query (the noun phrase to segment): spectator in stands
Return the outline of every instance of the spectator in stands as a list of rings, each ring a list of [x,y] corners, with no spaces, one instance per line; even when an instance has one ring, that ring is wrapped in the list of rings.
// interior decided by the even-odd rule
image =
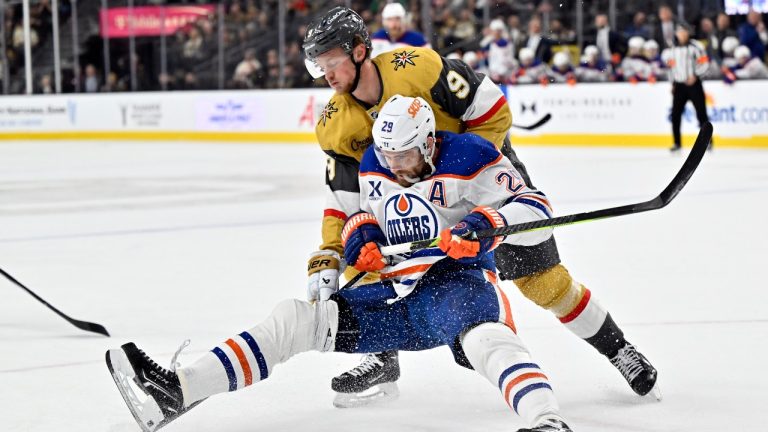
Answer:
[[[507,17],[506,23],[508,35],[508,38],[513,47],[513,52],[514,50],[516,54],[517,49],[521,46],[525,36],[523,31],[519,28],[521,27],[519,17],[516,15],[511,15]]]
[[[46,94],[53,94],[54,91],[50,74],[43,74],[40,78],[35,93]]]
[[[599,49],[602,59],[607,62],[616,65],[620,64],[621,58],[627,53],[627,46],[626,41],[621,34],[611,29],[609,25],[608,17],[605,13],[600,13],[595,16],[594,24],[596,28],[589,39],[592,45],[593,44]]]
[[[113,71],[108,74],[107,78],[107,82],[104,84],[100,90],[102,92],[119,92],[126,91],[126,88],[121,86],[121,83],[116,72]]]
[[[575,71],[578,82],[607,82],[613,80],[612,68],[610,64],[602,59],[599,49],[594,45],[590,45],[584,48],[584,54],[579,65]]]
[[[549,29],[550,38],[557,44],[570,44],[575,43],[576,39],[576,35],[574,31],[569,29],[565,27],[559,19],[552,19],[550,22],[550,31]]]
[[[622,61],[620,69],[624,80],[630,82],[635,83],[641,81],[647,81],[652,75],[652,69],[649,62],[643,53],[643,49],[645,41],[641,36],[634,36],[628,40],[628,50],[627,54]]]
[[[634,36],[639,36],[646,40],[651,38],[651,31],[649,26],[647,22],[647,17],[645,13],[641,11],[639,11],[634,14],[632,23],[625,29],[624,34],[625,38],[629,39]]]
[[[477,33],[477,26],[476,17],[473,15],[471,10],[467,8],[463,8],[459,13],[459,17],[456,23],[452,33],[457,42],[460,41],[472,39],[476,37]]]
[[[752,55],[761,59],[765,59],[765,45],[768,40],[768,35],[760,14],[751,8],[747,15],[747,21],[740,26],[738,30],[738,34],[741,45],[747,46],[750,50]]]
[[[188,71],[184,74],[184,78],[182,88],[185,90],[197,90],[201,88],[199,81],[196,75],[192,71]]]
[[[496,83],[504,83],[509,75],[516,66],[511,45],[506,38],[506,27],[501,19],[495,19],[489,23],[489,27],[486,31],[487,35],[480,43],[481,48],[487,67],[489,78]]]
[[[528,24],[528,36],[523,42],[523,46],[530,49],[534,54],[534,58],[538,61],[548,63],[552,57],[552,48],[553,42],[541,34],[541,20],[537,17],[532,17]]]
[[[85,92],[90,93],[95,93],[100,91],[100,86],[98,74],[95,66],[91,64],[87,64],[85,68],[84,85],[83,87]]]
[[[732,83],[738,79],[742,80],[747,79],[764,79],[768,78],[768,69],[760,58],[753,56],[749,48],[743,45],[736,48],[734,55],[737,62],[736,64],[724,70],[724,79],[726,83]]]
[[[191,66],[197,61],[204,59],[204,46],[203,48],[204,41],[200,29],[194,25],[189,30],[188,38],[184,44],[182,54],[183,58],[187,60],[187,65]]]
[[[719,40],[713,23],[711,19],[704,16],[700,21],[697,39],[705,43],[706,50],[708,58],[719,64],[721,63],[721,59],[720,40]]]
[[[407,29],[406,9],[399,3],[388,3],[382,11],[382,21],[383,27],[371,35],[372,48],[372,52],[371,56],[374,57],[384,52],[386,52],[406,46],[427,47],[432,47],[422,34],[412,30]]]
[[[670,6],[663,4],[658,8],[658,18],[659,22],[656,27],[654,33],[654,37],[660,47],[669,48],[675,46],[676,38],[675,34],[676,22],[674,15]]]
[[[721,60],[723,58],[722,45],[725,38],[730,36],[737,37],[737,32],[732,28],[731,28],[729,15],[721,11],[717,16],[716,23],[716,30],[715,32],[719,42],[719,49],[718,56]]]
[[[547,69],[547,75],[550,81],[556,83],[566,83],[570,85],[576,84],[577,78],[571,60],[569,53],[566,51],[560,51],[554,54],[552,67]]]
[[[249,49],[245,51],[243,60],[236,66],[233,77],[233,82],[237,88],[255,88],[257,83],[258,83],[262,80],[259,79],[262,68],[261,64],[256,57],[256,49]]]
[[[522,47],[519,52],[519,67],[514,73],[510,79],[511,83],[527,84],[534,83],[548,82],[546,71],[546,65],[539,59],[535,58],[535,53],[530,47]]]
[[[17,23],[13,28],[12,39],[12,46],[17,52],[19,58],[23,58],[24,48],[24,32],[23,27],[21,23]],[[30,45],[33,49],[38,45],[39,41],[38,33],[34,28],[30,28]]]

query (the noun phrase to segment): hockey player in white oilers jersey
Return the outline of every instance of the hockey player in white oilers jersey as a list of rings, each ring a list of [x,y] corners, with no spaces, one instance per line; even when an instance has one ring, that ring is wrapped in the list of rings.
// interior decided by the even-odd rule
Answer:
[[[505,401],[529,426],[517,432],[572,432],[561,415],[550,382],[517,334],[508,297],[496,282],[493,250],[501,241],[517,244],[534,244],[548,239],[552,230],[516,234],[505,238],[473,240],[469,234],[480,229],[548,218],[551,210],[544,194],[527,187],[509,161],[491,143],[474,134],[435,133],[433,112],[425,100],[395,95],[383,107],[374,126],[374,145],[365,152],[361,165],[360,179],[363,211],[350,217],[343,228],[344,253],[350,263],[363,271],[383,270],[382,281],[336,292],[327,299],[312,303],[293,299],[281,302],[264,321],[214,347],[188,366],[164,369],[131,343],[107,352],[106,362],[121,395],[144,432],[152,432],[164,426],[214,394],[237,391],[267,379],[279,365],[298,353],[312,350],[363,353],[402,350],[419,351],[447,345],[459,365],[475,370],[497,388]],[[381,253],[380,246],[396,241],[428,238],[440,234],[440,247],[396,258],[391,264]]]
[[[428,104],[422,98],[407,98],[396,94],[386,102],[389,108],[381,111],[373,127],[374,145],[363,156],[360,168],[361,211],[374,216],[386,236],[387,244],[397,244],[433,238],[474,210],[487,216],[486,228],[504,225],[507,221],[524,222],[551,217],[551,210],[544,194],[527,187],[519,174],[493,144],[473,133],[457,134],[441,131],[434,134],[434,118]],[[358,270],[380,270],[383,278],[392,277],[399,296],[405,296],[411,291],[419,277],[428,271],[430,266],[447,255],[437,250],[417,251],[407,259],[396,257],[390,265],[383,267],[382,261],[374,261],[376,268],[365,269],[357,266]],[[503,240],[508,243],[529,246],[540,243],[551,236],[550,229],[513,235]],[[491,255],[484,255],[477,263],[490,271],[496,269]],[[342,234],[343,241],[348,230],[357,225],[348,221]],[[497,246],[500,239],[485,242]],[[399,113],[400,108],[410,114],[405,116]]]

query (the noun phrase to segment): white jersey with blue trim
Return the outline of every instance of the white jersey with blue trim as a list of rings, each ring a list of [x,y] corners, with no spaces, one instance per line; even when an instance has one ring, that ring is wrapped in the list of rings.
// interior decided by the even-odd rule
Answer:
[[[362,158],[359,177],[361,209],[374,215],[391,245],[438,237],[441,231],[455,225],[478,206],[487,206],[497,210],[504,220],[496,222],[495,227],[550,218],[552,211],[547,197],[541,192],[527,186],[519,173],[492,143],[477,135],[469,133],[458,134],[440,131],[436,135],[438,149],[434,160],[435,170],[429,177],[408,187],[401,186],[391,171],[380,164],[373,146],[369,147]],[[392,263],[381,271],[381,279],[391,279],[399,298],[405,297],[412,291],[418,281],[434,263],[446,257],[440,249],[434,248],[395,257]],[[551,228],[506,236],[502,241],[514,245],[532,246],[547,240],[552,234]],[[495,271],[493,256],[489,254],[480,264],[485,268]]]
[[[382,28],[371,35],[372,50],[371,51],[371,58],[378,56],[380,54],[404,47],[416,47],[431,48],[430,44],[421,33],[410,30],[405,31],[397,40],[391,40],[389,34]]]

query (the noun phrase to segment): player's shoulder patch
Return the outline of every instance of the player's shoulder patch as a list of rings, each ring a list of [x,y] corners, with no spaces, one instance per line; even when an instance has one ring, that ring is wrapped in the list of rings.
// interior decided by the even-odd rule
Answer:
[[[363,152],[372,142],[370,127],[372,120],[365,110],[354,102],[350,96],[345,94],[334,94],[323,109],[319,117],[315,130],[318,141],[323,151],[331,155],[337,155],[348,156],[360,161]]]
[[[401,47],[375,57],[375,62],[381,71],[404,71],[416,69],[433,68],[441,64],[439,55],[433,50],[429,48],[413,47]]]
[[[440,131],[436,134],[440,144],[438,158],[436,162],[436,170],[433,177],[444,176],[473,177],[486,167],[498,162],[503,156],[494,144],[478,135],[467,133],[457,134],[449,132]]]

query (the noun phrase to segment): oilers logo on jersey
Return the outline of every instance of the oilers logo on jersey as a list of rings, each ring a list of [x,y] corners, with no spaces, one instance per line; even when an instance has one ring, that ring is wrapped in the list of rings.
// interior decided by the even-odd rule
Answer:
[[[437,237],[439,230],[439,222],[436,212],[428,202],[416,194],[406,192],[404,193],[397,193],[389,197],[384,206],[384,220],[388,241],[391,245],[427,239]]]

